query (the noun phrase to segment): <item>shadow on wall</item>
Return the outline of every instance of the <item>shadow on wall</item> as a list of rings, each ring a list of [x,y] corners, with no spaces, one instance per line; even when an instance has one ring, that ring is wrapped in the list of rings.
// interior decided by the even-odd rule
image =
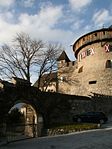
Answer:
[[[100,94],[95,93],[91,93],[93,94],[91,97],[93,108],[94,111],[102,111],[108,115],[110,117],[112,117],[112,96]]]

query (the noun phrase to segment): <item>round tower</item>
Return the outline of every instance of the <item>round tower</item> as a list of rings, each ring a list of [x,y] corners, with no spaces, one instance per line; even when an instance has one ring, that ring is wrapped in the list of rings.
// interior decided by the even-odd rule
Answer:
[[[112,29],[110,26],[109,28],[105,28],[88,33],[79,38],[73,45],[73,50],[78,64],[78,68],[74,70],[74,72],[72,75],[72,79],[77,73],[77,79],[79,80],[79,84],[77,86],[73,85],[71,90],[71,94],[85,95],[87,96],[91,94],[92,93],[94,93],[106,95],[112,95]]]

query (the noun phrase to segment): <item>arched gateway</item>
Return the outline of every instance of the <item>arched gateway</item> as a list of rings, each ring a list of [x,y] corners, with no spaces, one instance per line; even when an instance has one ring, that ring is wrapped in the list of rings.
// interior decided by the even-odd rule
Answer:
[[[44,106],[43,102],[42,102],[45,98],[40,91],[37,91],[37,88],[34,87],[29,84],[26,84],[22,82],[21,84],[17,82],[18,83],[10,83],[6,81],[2,81],[1,79],[0,86],[0,118],[1,122],[6,123],[8,118],[8,113],[11,109],[13,107],[17,104],[19,103],[23,103],[21,109],[20,109],[23,114],[24,114],[25,118],[25,125],[35,125],[34,130],[32,128],[32,131],[35,131],[33,135],[32,133],[32,136],[41,136],[42,132],[43,125],[45,127],[47,124],[46,112]],[[26,132],[27,134],[29,130],[27,130]],[[26,110],[28,111],[25,111]],[[31,133],[30,134],[31,136]]]
[[[71,117],[71,112],[70,114],[71,108],[71,100],[75,100],[73,99],[75,98],[68,95],[63,95],[56,93],[42,92],[38,90],[37,89],[37,88],[26,82],[20,79],[19,81],[17,77],[17,81],[14,80],[12,83],[10,83],[6,81],[0,81],[0,122],[6,123],[7,119],[8,113],[12,107],[18,103],[24,103],[24,105],[22,108],[24,113],[25,108],[29,109],[30,113],[32,110],[33,112],[32,116],[26,117],[26,119],[25,123],[30,122],[32,122],[36,127],[32,130],[35,132],[34,136],[39,136],[43,135],[43,132],[45,135],[46,128],[50,128],[48,127],[50,126],[57,123],[65,123],[69,121],[70,121]],[[70,101],[69,99],[70,97]]]

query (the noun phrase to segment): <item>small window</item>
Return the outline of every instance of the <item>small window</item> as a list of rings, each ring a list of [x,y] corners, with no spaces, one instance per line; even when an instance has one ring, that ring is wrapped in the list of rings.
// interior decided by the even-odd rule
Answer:
[[[106,68],[112,68],[112,60],[107,60],[106,63]]]
[[[78,71],[78,73],[84,72],[83,71],[83,66],[81,66]]]
[[[109,51],[112,52],[112,45],[109,45]]]
[[[61,76],[60,79],[61,82],[66,81],[66,77],[65,76]]]
[[[93,34],[96,36],[97,36],[97,33]]]
[[[91,55],[91,51],[92,50],[88,49],[87,49],[86,53],[87,51],[87,56]]]
[[[67,68],[69,66],[69,62],[67,62],[66,64]]]
[[[73,60],[72,64],[74,67],[75,62]]]
[[[96,84],[97,81],[95,80],[93,81],[89,81],[89,84]]]
[[[60,80],[62,83],[64,79],[61,75]]]

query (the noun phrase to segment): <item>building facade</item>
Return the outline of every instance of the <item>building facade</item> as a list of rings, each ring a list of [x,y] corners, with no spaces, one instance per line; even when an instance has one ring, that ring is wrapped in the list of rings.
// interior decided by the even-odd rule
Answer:
[[[58,92],[58,87],[57,89],[58,85],[57,76],[57,72],[52,72],[54,73],[47,73],[43,75],[40,79],[40,83],[39,88],[41,91],[52,92]],[[38,87],[38,80],[34,83],[34,87]]]
[[[75,57],[76,57],[76,61],[74,62],[69,61],[66,56],[62,58],[62,57],[58,59],[58,68],[59,66],[58,73],[58,81],[59,79],[58,86],[58,92],[69,94],[79,95],[84,96],[89,96],[94,93],[112,96],[112,28],[110,27],[108,28],[103,28],[99,30],[94,31],[84,35],[77,40],[73,45],[73,49]]]

